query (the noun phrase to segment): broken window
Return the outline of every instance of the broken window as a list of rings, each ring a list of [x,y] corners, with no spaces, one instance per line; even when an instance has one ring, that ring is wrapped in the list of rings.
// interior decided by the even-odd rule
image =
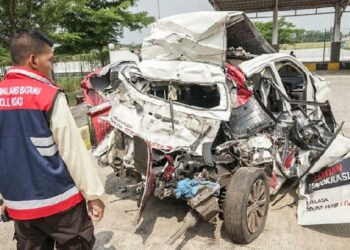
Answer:
[[[147,94],[151,95],[167,100],[171,100],[175,102],[197,107],[204,108],[212,108],[216,107],[220,105],[220,94],[217,85],[207,85],[175,83],[163,82],[151,82],[147,91]]]
[[[276,52],[271,46],[263,37],[258,31],[248,17],[244,15],[244,20],[240,21],[233,24],[228,24],[226,28],[227,44],[227,48],[233,47],[236,48],[241,47],[245,50],[253,54],[258,55],[272,53]]]
[[[306,80],[306,78],[304,72],[291,62],[281,62],[276,64],[276,68],[280,77],[284,87],[288,96],[291,100],[305,100]],[[297,108],[292,105],[292,109],[293,109]]]
[[[260,72],[255,74],[249,79],[248,80],[254,87],[254,89],[258,97],[269,111],[274,112],[272,113],[278,112],[282,112],[284,109],[283,99],[280,94],[276,89],[271,83],[273,82],[276,83],[275,79],[274,79],[272,70],[269,68],[265,68]]]

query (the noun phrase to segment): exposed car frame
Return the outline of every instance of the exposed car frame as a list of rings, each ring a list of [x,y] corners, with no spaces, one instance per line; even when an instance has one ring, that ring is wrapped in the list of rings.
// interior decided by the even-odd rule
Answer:
[[[339,134],[341,127],[336,124],[328,100],[328,82],[307,70],[299,61],[292,56],[276,53],[257,31],[247,17],[242,12],[202,12],[174,16],[162,19],[155,23],[150,36],[145,39],[142,50],[143,61],[138,64],[131,62],[118,62],[89,75],[82,84],[86,98],[92,103],[97,100],[92,110],[99,115],[101,110],[105,111],[100,118],[114,128],[96,148],[95,154],[103,164],[112,166],[118,176],[133,176],[138,184],[140,210],[135,219],[135,225],[140,220],[148,198],[152,194],[159,198],[172,197],[185,200],[192,209],[186,217],[184,226],[167,241],[172,244],[187,228],[194,226],[198,218],[209,220],[218,214],[222,218],[232,240],[239,243],[250,243],[263,231],[269,205],[270,194],[276,194],[287,179],[296,178],[293,187],[304,182],[308,175],[345,159],[350,151],[349,140]],[[346,146],[336,154],[327,158],[327,149],[340,143]]]

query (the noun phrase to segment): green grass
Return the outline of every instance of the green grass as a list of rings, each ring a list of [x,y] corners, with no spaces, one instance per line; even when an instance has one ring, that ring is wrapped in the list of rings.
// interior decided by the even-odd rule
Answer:
[[[78,90],[79,88],[80,90],[80,83],[82,79],[82,76],[80,75],[66,75],[62,76],[59,76],[55,77],[55,81],[60,87],[61,88],[65,90],[65,92],[73,92]]]
[[[79,90],[72,92],[70,92],[66,93],[68,98],[69,104],[69,106],[75,106],[76,104],[76,98],[74,98],[78,95],[82,95],[82,93],[80,89]]]
[[[301,49],[318,48],[323,48],[324,46],[324,42],[313,42],[311,43],[304,43],[286,44],[281,44],[281,45],[280,49],[285,50],[292,50]],[[331,44],[330,42],[326,42],[325,47],[328,48],[332,45]]]
[[[82,78],[82,76],[80,75],[72,75],[66,74],[68,75],[55,76],[55,81],[58,85],[60,88],[64,89],[64,90],[67,95],[69,101],[69,105],[72,106],[74,106],[76,102],[75,97],[78,95],[82,95],[81,88],[80,90],[80,85]]]

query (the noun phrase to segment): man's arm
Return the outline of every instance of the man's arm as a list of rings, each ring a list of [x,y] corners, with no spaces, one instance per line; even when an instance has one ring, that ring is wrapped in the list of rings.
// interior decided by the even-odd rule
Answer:
[[[54,104],[54,107],[51,116],[50,125],[54,140],[58,147],[61,156],[66,165],[69,172],[77,187],[88,202],[88,207],[89,213],[92,219],[98,220],[102,218],[104,209],[104,204],[99,198],[104,192],[104,188],[98,174],[96,161],[88,150],[87,150],[79,130],[71,113],[64,94],[59,93]]]

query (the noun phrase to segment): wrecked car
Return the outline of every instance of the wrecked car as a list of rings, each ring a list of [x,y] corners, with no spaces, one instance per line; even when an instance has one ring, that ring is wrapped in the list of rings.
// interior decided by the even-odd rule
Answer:
[[[99,129],[99,142],[94,153],[101,163],[113,167],[117,176],[127,176],[135,178],[137,185],[139,210],[135,219],[135,225],[140,220],[148,198],[153,195],[161,199],[168,197],[185,200],[191,209],[185,218],[183,227],[170,238],[168,243],[172,243],[188,228],[194,226],[199,218],[209,221],[218,215],[224,222],[225,228],[234,242],[249,243],[259,236],[264,228],[269,206],[270,196],[276,194],[287,179],[295,179],[293,186],[299,185],[300,196],[298,212],[300,224],[318,224],[312,219],[308,221],[307,213],[316,209],[310,209],[310,198],[306,194],[314,194],[318,186],[306,184],[312,175],[319,176],[312,179],[321,181],[324,176],[318,173],[340,163],[349,156],[350,146],[349,140],[340,134],[341,126],[335,122],[328,100],[328,81],[308,71],[297,59],[288,55],[276,53],[242,12],[197,12],[164,18],[154,23],[150,36],[143,41],[142,62],[116,62],[92,73],[85,78],[82,85],[86,99],[91,103],[91,113],[100,114],[98,118],[109,125],[102,136]]]

